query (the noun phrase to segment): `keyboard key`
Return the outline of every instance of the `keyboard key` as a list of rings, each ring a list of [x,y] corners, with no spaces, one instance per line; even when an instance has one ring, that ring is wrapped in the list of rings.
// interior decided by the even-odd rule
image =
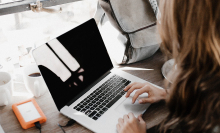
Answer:
[[[105,95],[109,95],[110,96],[112,92],[110,91]]]
[[[95,103],[97,101],[93,100],[92,103]]]
[[[111,84],[109,87],[110,90],[114,88],[113,84],[112,86]]]
[[[89,110],[88,110],[84,113],[87,115],[88,115],[93,111]]]
[[[123,95],[127,92],[123,91],[119,93],[121,94],[119,95]]]
[[[98,92],[102,89],[101,88],[100,86],[97,90],[96,88],[96,92]]]
[[[121,91],[122,90],[117,90],[116,92],[118,95]]]
[[[111,106],[121,98],[121,95],[119,95],[115,97],[111,102],[106,105],[106,107],[110,108]]]
[[[122,90],[127,86],[123,85],[119,88]]]
[[[101,104],[104,106],[107,104],[104,102]]]
[[[119,94],[118,93],[115,92],[111,95],[115,96]]]
[[[123,85],[128,86],[126,85],[130,84],[130,81],[128,81]]]
[[[107,93],[110,95],[112,95],[113,92],[115,92],[115,90],[111,90]]]
[[[126,83],[127,81],[128,80],[124,79],[123,78],[122,83]]]
[[[118,83],[113,83],[112,86],[116,86],[117,84]]]
[[[97,120],[98,118],[99,117],[94,117],[91,119]]]
[[[95,103],[98,105],[99,105],[102,103],[100,102]]]
[[[105,93],[105,91],[108,91],[108,87],[102,89],[102,93]]]
[[[110,98],[114,98],[114,95],[111,95]]]
[[[83,105],[87,105],[87,102],[84,102]]]
[[[75,109],[78,111],[79,111],[82,109],[80,108]]]
[[[118,84],[115,88],[116,91],[119,87],[120,89],[121,84]]]
[[[100,111],[100,108],[96,108],[95,110]]]
[[[82,105],[80,105],[79,108],[84,108],[84,106]]]
[[[80,111],[83,113],[87,110],[85,108]]]
[[[102,96],[102,100],[104,100],[108,98],[104,96],[103,98]]]
[[[98,113],[97,112],[96,116],[99,117],[102,115]]]
[[[72,109],[75,109],[79,106],[76,106]]]
[[[92,106],[94,104],[90,103],[89,102],[88,106]]]
[[[103,93],[105,94],[109,91],[107,90],[103,91]]]
[[[101,110],[106,111],[109,109],[105,107]]]
[[[102,90],[106,90],[104,89],[108,88],[109,84],[105,84],[102,88]]]
[[[96,107],[99,105],[95,104],[92,106],[96,108]]]
[[[102,102],[105,100],[101,99],[98,101]]]
[[[102,104],[101,106],[100,104],[99,108],[103,108]]]
[[[97,101],[100,99],[96,98],[93,100]]]
[[[105,112],[103,111],[99,111],[100,114],[103,114]]]
[[[108,99],[109,101],[113,99],[113,97],[109,97]]]
[[[94,111],[88,116],[90,117],[92,117],[98,112]]]
[[[84,108],[88,109],[91,107],[87,106]]]
[[[91,106],[90,110],[94,110],[96,108],[92,107]]]

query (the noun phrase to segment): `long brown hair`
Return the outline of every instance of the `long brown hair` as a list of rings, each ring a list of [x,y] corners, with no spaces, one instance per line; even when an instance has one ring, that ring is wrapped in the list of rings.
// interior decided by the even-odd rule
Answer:
[[[201,132],[206,133],[211,133],[214,128],[220,124],[220,0],[161,0],[160,2],[161,20],[159,26],[160,35],[162,40],[162,45],[161,47],[166,54],[173,57],[177,65],[176,76],[172,83],[169,87],[171,91],[170,95],[167,99],[167,105],[169,110],[169,114],[166,119],[162,123],[160,129],[165,131],[173,125],[176,125],[174,131],[180,130],[185,133],[197,133]]]

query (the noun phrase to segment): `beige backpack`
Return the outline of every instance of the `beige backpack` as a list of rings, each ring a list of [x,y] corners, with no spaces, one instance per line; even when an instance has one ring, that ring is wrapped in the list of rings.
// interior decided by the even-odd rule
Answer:
[[[159,49],[161,41],[158,34],[157,29],[156,20],[156,16],[152,7],[151,8],[152,3],[150,4],[149,0],[99,0],[99,4],[103,10],[103,13],[100,20],[99,24],[99,28],[105,43],[106,47],[109,52],[110,57],[119,64],[127,64],[136,62],[144,59],[152,55]],[[159,2],[155,0],[151,0],[151,1]],[[157,3],[154,4],[157,5]]]

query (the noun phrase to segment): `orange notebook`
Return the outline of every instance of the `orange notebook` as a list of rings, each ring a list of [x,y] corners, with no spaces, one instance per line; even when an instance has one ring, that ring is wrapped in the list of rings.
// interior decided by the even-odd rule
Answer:
[[[35,100],[36,99],[31,98],[31,99],[21,102],[13,104],[12,107],[13,110],[15,114],[23,129],[27,129],[35,126],[34,122],[40,122],[40,124],[46,122],[47,118],[46,117],[40,108]]]

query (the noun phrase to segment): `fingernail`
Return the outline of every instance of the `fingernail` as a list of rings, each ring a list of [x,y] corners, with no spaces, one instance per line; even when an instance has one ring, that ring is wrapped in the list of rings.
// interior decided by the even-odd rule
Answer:
[[[138,101],[141,103],[144,101],[140,100]]]

